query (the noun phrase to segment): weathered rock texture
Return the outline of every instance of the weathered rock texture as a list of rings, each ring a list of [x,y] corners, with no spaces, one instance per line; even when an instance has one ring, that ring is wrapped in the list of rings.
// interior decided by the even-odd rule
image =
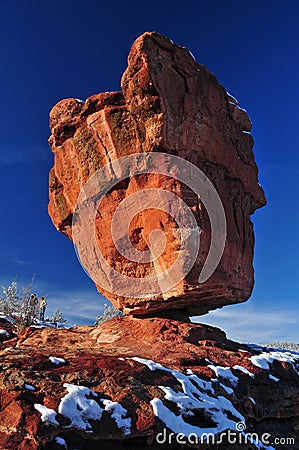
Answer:
[[[15,335],[15,333],[14,320],[4,315],[0,314],[0,343],[6,340],[12,339]]]
[[[202,230],[200,250],[195,265],[188,275],[171,291],[149,299],[118,296],[106,291],[101,286],[97,287],[117,308],[134,315],[143,315],[163,310],[185,308],[189,315],[201,314],[218,307],[247,300],[253,288],[254,278],[252,263],[254,242],[253,228],[249,217],[258,208],[265,204],[264,192],[258,183],[258,176],[252,148],[251,122],[247,114],[204,66],[197,63],[187,49],[174,44],[162,35],[155,33],[145,33],[136,40],[129,54],[128,67],[122,76],[122,92],[107,92],[93,95],[84,102],[73,99],[62,100],[52,109],[50,116],[51,136],[49,142],[55,157],[54,166],[50,173],[50,194],[49,213],[57,229],[72,238],[72,217],[79,192],[90,176],[104,165],[122,156],[140,152],[164,152],[174,154],[191,162],[201,169],[213,183],[223,203],[227,222],[227,240],[223,256],[217,270],[203,285],[198,285],[198,278],[207,256],[210,244],[210,224],[207,212],[200,198],[175,179],[155,175],[135,176],[118,185],[107,195],[96,220],[96,232],[100,248],[106,260],[116,271],[135,277],[146,277],[155,275],[156,267],[152,263],[141,264],[130,261],[120,255],[114,245],[110,231],[111,219],[116,208],[122,200],[140,189],[157,187],[171,191],[187,202]],[[163,230],[167,238],[167,247],[159,262],[159,267],[170,267],[175,257],[179,243],[174,232],[177,226],[170,214],[148,210],[139,214],[132,223],[130,229],[131,242],[141,251],[149,248],[149,231],[157,228]]]
[[[255,348],[230,341],[220,329],[199,324],[183,323],[169,319],[155,318],[140,319],[127,316],[110,320],[99,327],[76,327],[69,330],[42,328],[31,328],[18,338],[4,342],[0,350],[0,450],[36,450],[42,448],[60,450],[62,438],[69,450],[128,449],[188,449],[187,445],[178,445],[173,433],[171,445],[157,444],[157,435],[167,428],[167,434],[179,431],[179,425],[188,424],[199,437],[203,428],[209,433],[215,428],[214,417],[218,418],[223,431],[230,427],[235,432],[237,422],[246,422],[246,432],[258,433],[260,440],[264,432],[270,434],[269,446],[278,437],[299,438],[299,356],[282,353],[262,353],[263,348]],[[263,449],[263,445],[239,443],[235,447],[224,442],[218,447],[210,445],[209,449]],[[273,445],[274,450],[298,449],[298,442],[285,441],[283,445]],[[45,415],[43,420],[40,410],[43,406],[52,411],[52,415]],[[161,406],[168,414],[162,417]],[[195,448],[204,449],[207,445],[200,445]],[[121,405],[122,415],[117,414]],[[62,358],[55,361],[49,357]],[[225,424],[226,419],[232,421]]]

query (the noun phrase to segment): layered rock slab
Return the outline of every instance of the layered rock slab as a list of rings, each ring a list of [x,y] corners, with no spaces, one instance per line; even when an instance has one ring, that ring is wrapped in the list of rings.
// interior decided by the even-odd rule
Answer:
[[[64,446],[70,450],[120,449],[163,448],[176,449],[190,448],[189,442],[179,446],[175,436],[182,431],[188,440],[188,432],[198,436],[199,449],[218,449],[213,443],[221,432],[236,431],[237,423],[245,424],[247,433],[258,433],[259,441],[266,432],[269,446],[276,437],[298,439],[299,391],[299,355],[241,344],[227,339],[223,331],[209,326],[159,318],[139,319],[127,316],[106,321],[99,327],[75,327],[71,329],[30,328],[17,338],[5,342],[0,349],[0,436],[1,448],[8,450],[60,449]],[[265,442],[246,443],[238,438],[237,448],[243,450],[269,448]],[[275,450],[296,449],[297,441],[274,445]],[[211,433],[215,438],[208,446],[199,440],[203,432]],[[224,438],[221,445],[222,450],[233,448]],[[167,441],[162,445],[163,435]]]
[[[51,136],[49,140],[54,156],[54,166],[50,173],[50,194],[49,213],[56,228],[72,239],[72,220],[79,193],[91,176],[104,166],[124,156],[138,153],[161,152],[176,155],[195,165],[209,178],[219,195],[225,211],[227,230],[226,244],[220,263],[211,277],[202,284],[198,283],[199,276],[206,260],[211,243],[211,226],[206,207],[201,198],[178,180],[170,176],[153,174],[137,175],[132,174],[107,193],[95,218],[95,228],[97,243],[105,259],[112,269],[132,278],[131,290],[125,296],[114,292],[112,270],[100,267],[111,286],[110,291],[98,283],[97,287],[117,308],[134,315],[144,315],[170,309],[185,309],[189,315],[202,314],[221,306],[246,301],[251,293],[254,281],[252,261],[253,257],[254,237],[250,215],[265,203],[264,193],[258,182],[258,173],[252,150],[251,122],[246,112],[203,65],[197,63],[187,49],[174,44],[159,33],[145,33],[134,42],[128,58],[128,67],[122,77],[122,91],[95,94],[84,102],[74,99],[61,100],[50,112]],[[134,279],[152,277],[170,268],[176,259],[181,242],[177,235],[178,225],[172,216],[171,203],[163,213],[155,208],[139,212],[129,226],[129,240],[141,252],[151,248],[150,234],[153,229],[162,230],[166,238],[166,249],[155,264],[135,262],[118,253],[111,231],[111,222],[117,207],[131,195],[143,189],[160,189],[169,191],[184,200],[192,212],[201,230],[200,248],[193,268],[169,291],[150,296],[138,296],[134,291]],[[98,268],[99,262],[91,250],[87,256],[92,270]],[[184,259],[190,258],[187,251]]]

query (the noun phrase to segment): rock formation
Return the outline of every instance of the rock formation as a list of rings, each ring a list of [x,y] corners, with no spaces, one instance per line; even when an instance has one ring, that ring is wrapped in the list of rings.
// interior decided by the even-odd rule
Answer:
[[[7,340],[11,339],[16,336],[15,335],[15,330],[14,323],[15,323],[13,319],[0,313],[0,343]]]
[[[97,327],[74,327],[70,329],[56,329],[45,326],[30,327],[13,339],[13,326],[3,319],[1,323],[6,340],[0,346],[0,450],[53,450],[168,449],[277,450],[298,448],[299,384],[299,354],[237,343],[229,340],[222,330],[210,326],[186,322],[190,315],[204,313],[214,308],[247,300],[253,285],[252,261],[254,240],[250,215],[266,201],[257,180],[257,169],[252,151],[251,125],[248,116],[205,67],[195,62],[190,53],[157,33],[144,33],[133,45],[122,81],[122,92],[95,94],[84,102],[74,99],[61,100],[50,113],[51,131],[50,144],[55,156],[54,166],[50,174],[50,216],[58,229],[84,248],[80,259],[92,275],[100,270],[108,286],[97,283],[99,290],[128,315],[111,319]],[[217,247],[216,236],[225,243],[222,259],[216,260],[215,271],[202,282],[206,263]],[[131,278],[122,295],[119,290],[115,271]],[[170,286],[166,282],[177,260],[180,279]],[[150,289],[137,290],[144,278]],[[97,257],[97,245],[107,264]],[[218,205],[223,205],[226,222],[224,228],[222,210]]]
[[[264,192],[258,183],[257,168],[254,159],[250,120],[246,112],[203,65],[197,63],[187,49],[174,44],[159,33],[145,33],[135,41],[129,54],[128,67],[122,76],[122,91],[95,94],[83,102],[73,98],[60,101],[52,110],[50,116],[51,136],[49,140],[54,156],[54,166],[50,173],[50,194],[49,213],[56,228],[72,239],[72,221],[79,193],[91,176],[106,165],[111,164],[110,181],[115,177],[117,162],[123,156],[153,152],[174,155],[192,163],[206,175],[220,196],[226,219],[227,233],[224,252],[216,270],[203,284],[198,281],[210,249],[212,237],[209,209],[201,194],[197,195],[188,185],[170,174],[181,172],[179,167],[168,167],[169,177],[163,173],[135,174],[131,172],[107,193],[95,218],[96,241],[108,266],[104,267],[95,255],[93,247],[84,253],[83,266],[88,259],[88,273],[101,270],[111,290],[96,282],[98,289],[119,309],[133,315],[159,314],[164,310],[184,309],[187,315],[203,314],[215,308],[247,300],[251,293],[254,281],[252,265],[254,238],[250,214],[265,204]],[[179,205],[175,208],[169,201],[161,212],[153,207],[139,211],[133,218],[128,229],[130,243],[140,252],[152,251],[151,230],[163,231],[166,241],[165,249],[156,260],[150,260],[141,264],[119,253],[111,231],[112,218],[122,202],[139,191],[147,189],[166,190],[183,200],[192,212],[201,231],[200,244],[193,267],[170,289],[152,294],[146,291],[142,297],[134,287],[140,279],[162,275],[173,265],[183,238],[178,236],[178,225],[171,210],[176,209],[182,218],[180,229],[191,227]],[[114,271],[132,278],[131,286],[123,295],[115,291]],[[120,241],[126,231],[125,210],[118,222]],[[181,268],[189,261],[192,244],[185,249]],[[81,238],[87,242],[91,239],[87,231]]]
[[[6,341],[0,349],[1,366],[0,377],[0,434],[1,450],[67,449],[71,450],[126,449],[187,449],[191,443],[201,443],[201,433],[211,433],[209,444],[195,446],[200,449],[245,450],[261,449],[292,450],[298,448],[298,442],[289,440],[281,445],[273,444],[275,438],[298,439],[299,391],[299,355],[238,344],[227,339],[222,330],[205,325],[193,324],[160,318],[136,318],[125,316],[105,322],[99,327],[76,327],[68,330],[45,328],[30,328],[17,339]],[[221,433],[230,430],[238,440],[237,446],[233,446],[224,438],[220,446],[213,445]],[[259,441],[251,442],[239,441],[242,432],[257,433]],[[179,432],[186,435],[177,437]]]

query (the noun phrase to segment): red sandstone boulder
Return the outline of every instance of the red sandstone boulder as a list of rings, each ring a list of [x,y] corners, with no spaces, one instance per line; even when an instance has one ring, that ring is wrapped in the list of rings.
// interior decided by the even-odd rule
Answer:
[[[72,239],[75,230],[81,261],[94,280],[98,288],[117,308],[134,315],[145,315],[171,309],[184,309],[188,315],[203,314],[215,308],[248,300],[253,287],[254,278],[252,265],[254,238],[250,215],[265,203],[264,193],[258,182],[258,175],[252,148],[251,122],[247,114],[204,66],[197,63],[187,49],[174,44],[159,33],[145,33],[134,42],[128,58],[128,67],[122,76],[122,91],[96,94],[82,102],[75,99],[61,100],[50,112],[51,136],[49,140],[54,156],[54,166],[50,173],[50,194],[49,213],[56,228]],[[107,192],[90,223],[84,226],[74,213],[82,187],[106,165],[105,182],[101,181],[99,191],[106,182],[114,184]],[[125,170],[117,164],[123,156],[149,154],[155,152],[155,173],[138,173],[138,161]],[[168,162],[160,153],[175,155],[189,162],[202,171],[211,183],[205,192],[191,190],[192,172],[172,156]],[[211,250],[225,237],[225,244],[210,276],[203,282],[199,282]],[[221,229],[222,212],[217,208],[212,222],[209,210],[209,195],[215,189],[224,210],[226,224]],[[141,262],[119,251],[119,247],[132,245],[137,252],[151,255]],[[161,191],[168,191],[177,199],[183,200],[192,214],[196,227],[180,202],[162,198]],[[90,207],[97,203],[97,192],[93,192],[87,201],[82,203],[85,217]],[[200,244],[194,257],[193,232],[200,229]],[[128,201],[117,218],[115,229],[111,231],[112,219],[124,201]],[[149,201],[154,190],[160,192],[155,204]],[[105,264],[98,257],[95,247],[100,249]],[[175,274],[169,273],[179,258]],[[158,230],[157,239],[153,239],[152,230]],[[154,280],[153,287],[147,281],[143,285],[141,280]],[[182,229],[189,232],[187,237],[179,233]],[[147,190],[144,197],[132,197]],[[138,212],[130,217],[130,208]],[[118,281],[118,273],[127,281]],[[171,278],[170,283],[164,283],[165,277]],[[184,181],[178,177],[185,172]],[[213,240],[215,226],[217,239]],[[158,210],[159,203],[164,205]]]
[[[274,445],[275,450],[297,449],[299,405],[299,355],[250,346],[228,340],[222,330],[205,325],[188,323],[160,318],[139,319],[127,316],[106,321],[99,327],[75,327],[71,329],[29,328],[17,340],[5,342],[0,349],[1,368],[0,375],[0,435],[1,449],[10,450],[22,449],[87,450],[133,448],[190,449],[189,434],[193,433],[193,443],[196,435],[199,444],[196,448],[231,450],[232,446],[227,443],[228,430],[238,435],[238,450],[268,448],[275,438],[289,438],[288,444]],[[240,437],[242,431],[257,434],[260,441],[250,444]],[[221,432],[226,433],[220,446],[212,445]],[[210,445],[201,442],[202,433],[210,433]],[[186,443],[179,446],[177,439]]]

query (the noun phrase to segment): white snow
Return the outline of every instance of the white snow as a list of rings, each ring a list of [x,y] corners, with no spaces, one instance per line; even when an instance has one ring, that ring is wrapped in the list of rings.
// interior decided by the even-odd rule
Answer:
[[[122,407],[122,405],[117,402],[113,402],[110,400],[106,399],[102,401],[105,407],[105,411],[111,413],[111,416],[115,421],[119,429],[121,429],[125,435],[129,435],[131,431],[131,418],[125,417],[127,415],[127,411],[126,409]]]
[[[70,420],[70,424],[65,428],[75,428],[89,433],[93,432],[92,426],[89,421],[92,420],[101,420],[103,412],[105,411],[110,414],[118,427],[125,435],[129,435],[131,431],[131,418],[126,417],[127,415],[127,411],[120,403],[105,399],[100,399],[97,393],[84,386],[78,386],[65,383],[64,386],[68,392],[62,399],[58,407],[58,412]],[[101,407],[95,399],[96,397],[105,407]]]
[[[162,370],[171,374],[178,382],[182,386],[178,392],[167,386],[158,386],[164,393],[164,398],[176,404],[180,414],[175,414],[166,406],[160,398],[153,398],[150,402],[153,408],[154,415],[164,422],[167,427],[177,434],[182,433],[186,436],[192,433],[199,435],[206,433],[216,434],[229,429],[235,430],[237,421],[245,421],[244,417],[237,411],[229,400],[222,396],[216,396],[212,383],[201,379],[193,373],[190,369],[184,374],[176,370],[165,367],[158,363],[140,358],[134,357],[132,359],[147,366],[151,370]],[[193,416],[197,409],[204,409],[207,415],[213,423],[211,427],[203,428],[187,423],[184,419],[189,416]]]
[[[56,365],[64,364],[66,361],[62,358],[61,358],[50,356],[49,358],[50,362]]]
[[[250,372],[247,368],[244,367],[239,365],[235,365],[234,367],[233,365],[233,369],[241,371],[246,374],[253,378],[255,377],[254,373]]]
[[[256,366],[265,370],[269,370],[270,368],[269,364],[273,363],[274,360],[276,360],[290,363],[294,368],[296,370],[295,364],[299,364],[299,355],[291,352],[281,352],[271,351],[269,352],[262,352],[261,354],[250,357],[250,361]]]
[[[255,401],[252,397],[248,397],[252,402],[255,406],[256,403]]]
[[[189,53],[194,61],[196,61],[195,57],[194,56],[190,50],[188,50]]]
[[[250,356],[250,361],[256,366],[265,370],[269,370],[269,363],[271,363],[273,362],[273,358],[267,353],[262,353],[259,355],[255,355],[251,357]]]
[[[229,97],[233,99],[236,103],[238,103],[237,99],[231,94],[227,91],[228,92],[226,92]]]
[[[75,100],[80,103],[84,103],[84,101],[80,99],[76,98]]]
[[[0,329],[0,335],[6,335],[4,336],[9,337],[9,332],[8,334],[7,330],[3,329]]]
[[[210,365],[206,366],[211,369],[215,372],[216,376],[221,378],[227,381],[230,385],[234,387],[237,386],[238,382],[238,378],[234,375],[233,374],[230,368],[226,367]]]
[[[151,360],[149,360],[137,357],[132,357],[131,359],[142,364],[146,365],[149,369],[153,371],[158,370],[162,370],[171,371],[171,369],[167,369],[162,365]]]
[[[252,135],[251,132],[243,130],[241,131],[245,134]]]
[[[208,358],[204,358],[205,361],[209,363],[207,364],[212,364],[213,366],[212,360],[211,362]]]
[[[101,420],[103,410],[95,400],[87,397],[92,396],[96,396],[98,395],[85,386],[78,386],[65,383],[63,386],[67,389],[68,393],[62,398],[58,408],[58,412],[70,420],[71,423],[66,428],[71,428],[73,427],[79,430],[83,430],[87,432],[93,432],[92,427],[88,420]]]
[[[56,443],[61,446],[67,449],[67,445],[66,441],[62,438],[60,437],[56,437],[55,440]]]
[[[55,418],[57,413],[56,414],[55,410],[48,408],[41,404],[34,404],[34,408],[40,412],[41,414],[41,419],[43,423],[54,425],[59,425]]]
[[[247,115],[247,113],[246,109],[242,108],[237,104],[236,104],[233,102],[229,101],[229,105],[230,104],[239,110],[245,112]]]
[[[126,360],[122,357],[118,357],[118,360],[124,361]]]
[[[228,395],[230,395],[234,393],[234,390],[233,389],[229,387],[224,385],[225,384],[219,383],[221,387],[225,390]]]
[[[2,313],[0,313],[0,320],[5,320],[13,324],[15,323],[15,320],[12,318],[7,316]]]
[[[269,375],[269,379],[274,380],[272,381],[278,382],[279,380],[280,379],[270,374]]]
[[[25,383],[24,386],[25,389],[31,391],[35,391],[35,389],[32,385],[28,384]]]
[[[106,411],[115,422],[119,429],[126,435],[131,434],[131,418],[127,417],[127,411],[120,403],[107,399],[100,399],[97,393],[84,386],[79,386],[66,383],[63,386],[65,387],[68,393],[62,398],[58,407],[58,412],[70,421],[69,425],[64,426],[64,428],[74,428],[89,433],[93,433],[93,429],[90,420],[101,420],[103,412]],[[55,425],[59,425],[55,418],[57,413],[53,410],[39,404],[35,404],[35,408],[42,414],[41,420]],[[99,405],[103,403],[103,407]],[[95,399],[96,399],[100,402],[98,403]]]

